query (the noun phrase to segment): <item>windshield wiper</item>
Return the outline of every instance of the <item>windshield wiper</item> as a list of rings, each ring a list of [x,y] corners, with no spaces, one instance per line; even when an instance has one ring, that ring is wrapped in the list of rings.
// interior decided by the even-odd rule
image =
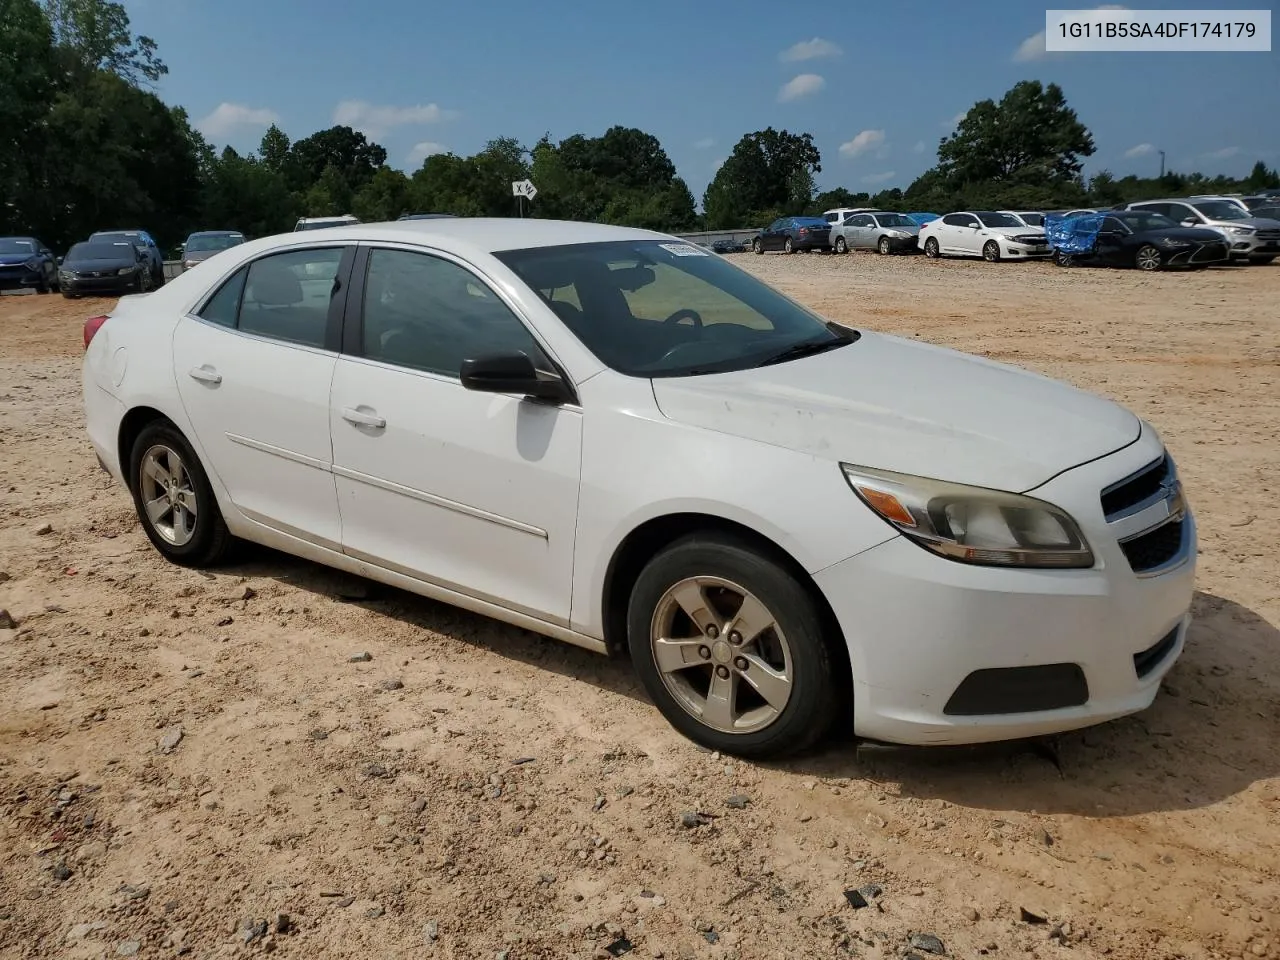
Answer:
[[[784,362],[821,353],[854,342],[855,338],[836,335],[829,339],[800,341],[768,357],[755,366],[759,367]]]

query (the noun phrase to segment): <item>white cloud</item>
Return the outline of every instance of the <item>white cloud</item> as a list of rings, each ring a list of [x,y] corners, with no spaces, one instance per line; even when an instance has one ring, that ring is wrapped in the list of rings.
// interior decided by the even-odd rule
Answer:
[[[697,140],[693,145],[696,150],[705,150],[715,145],[715,138],[707,137]]]
[[[1142,143],[1134,146],[1125,151],[1123,157],[1129,159],[1133,159],[1148,155],[1154,152],[1156,148],[1151,143]]]
[[[1062,56],[1061,52],[1050,55],[1046,48],[1046,39],[1045,32],[1041,30],[1025,39],[1015,51],[1012,58],[1014,62],[1032,62]],[[1099,11],[1119,11],[1129,9],[1123,5],[1111,4],[1103,4],[1092,9]]]
[[[448,152],[446,146],[433,141],[421,141],[412,147],[407,157],[407,163],[414,168],[418,167],[430,156]]]
[[[856,157],[884,143],[885,139],[885,131],[868,129],[858,133],[850,140],[838,146],[841,157],[850,158]]]
[[[883,184],[893,179],[896,175],[896,171],[891,170],[879,173],[869,174],[861,178],[863,183],[870,185]]]
[[[1241,154],[1241,148],[1237,146],[1228,146],[1215,151],[1209,152],[1203,155],[1203,158],[1209,160],[1226,160]]]
[[[823,77],[815,74],[800,74],[785,84],[780,90],[777,98],[779,102],[787,102],[815,94],[823,89],[826,83]]]
[[[349,126],[371,137],[381,136],[394,128],[402,126],[433,124],[454,115],[450,112],[443,111],[436,103],[401,107],[386,105],[375,105],[363,100],[348,99],[338,103],[334,110],[332,120],[333,124]]]
[[[843,52],[839,46],[830,41],[816,37],[810,40],[799,42],[779,53],[779,59],[784,62],[794,62],[840,56]]]
[[[197,123],[197,128],[206,136],[222,139],[241,129],[266,128],[280,120],[279,114],[267,108],[255,108],[239,104],[224,102]]]
[[[920,154],[924,153],[926,149],[925,141],[921,140],[915,143],[912,148],[912,152],[916,154]]]

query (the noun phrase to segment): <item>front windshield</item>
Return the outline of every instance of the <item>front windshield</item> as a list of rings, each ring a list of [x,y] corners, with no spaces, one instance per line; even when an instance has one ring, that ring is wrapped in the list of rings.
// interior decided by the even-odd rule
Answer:
[[[15,238],[0,238],[0,254],[33,254],[35,251],[35,246],[33,242],[27,239]]]
[[[132,248],[129,243],[93,242],[77,243],[70,249],[64,261],[87,260],[125,260],[129,258]]]
[[[245,242],[242,234],[222,234],[218,235],[191,236],[188,240],[185,248],[186,252],[220,251]]]
[[[903,215],[895,213],[879,214],[875,215],[875,219],[879,222],[880,226],[885,228],[904,227],[909,228],[917,225],[914,221]]]
[[[625,375],[644,377],[672,377],[746,369],[849,343],[858,336],[853,331],[835,332],[826,322],[745,271],[696,246],[682,241],[624,240],[503,251],[495,254],[547,303],[582,343],[604,363]]]
[[[1026,224],[1030,226],[1042,226],[1044,221],[1044,216],[1039,213],[1023,213],[1018,215],[1021,220]]]
[[[984,212],[975,214],[984,226],[991,227],[1013,227],[1026,226],[1017,217],[1009,214]]]
[[[1235,204],[1227,201],[1216,200],[1214,201],[1201,201],[1193,204],[1194,208],[1207,217],[1214,220],[1234,220],[1247,219],[1250,215]]]
[[[1116,219],[1135,232],[1151,230],[1177,228],[1178,224],[1167,216],[1153,212],[1127,212],[1122,215],[1118,215]]]

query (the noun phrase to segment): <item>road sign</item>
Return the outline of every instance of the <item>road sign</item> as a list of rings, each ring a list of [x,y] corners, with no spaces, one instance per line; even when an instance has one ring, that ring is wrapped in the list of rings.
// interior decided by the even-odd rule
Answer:
[[[512,182],[512,188],[513,196],[527,198],[531,200],[536,196],[537,190],[533,183],[526,178],[525,180]]]

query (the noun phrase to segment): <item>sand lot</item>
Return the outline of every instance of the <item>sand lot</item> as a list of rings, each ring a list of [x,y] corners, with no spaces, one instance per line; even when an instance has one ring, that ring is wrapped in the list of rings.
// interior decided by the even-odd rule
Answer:
[[[18,624],[0,631],[0,957],[216,957],[268,952],[297,957],[590,958],[625,937],[635,958],[902,957],[913,934],[936,934],[950,957],[1280,958],[1280,264],[1172,275],[865,255],[738,256],[737,260],[833,318],[1015,362],[1115,398],[1157,425],[1177,459],[1201,527],[1199,590],[1188,648],[1149,712],[1034,748],[1024,744],[974,751],[861,751],[847,738],[797,762],[759,767],[701,751],[679,737],[648,703],[626,665],[265,550],[235,566],[201,573],[164,564],[140,532],[129,497],[99,469],[83,433],[79,381],[82,321],[111,302],[30,296],[0,298],[0,604]],[[843,891],[876,882],[884,893],[871,907],[853,909]],[[681,813],[706,812],[706,825],[684,829]]]

